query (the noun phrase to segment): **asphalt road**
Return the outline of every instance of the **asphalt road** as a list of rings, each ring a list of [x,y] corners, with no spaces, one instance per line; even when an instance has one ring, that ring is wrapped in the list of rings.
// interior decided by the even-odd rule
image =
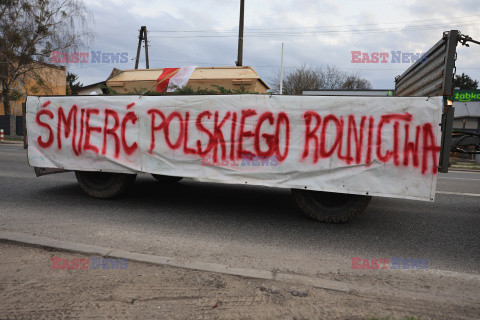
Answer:
[[[319,223],[304,217],[295,206],[289,190],[251,186],[226,185],[185,181],[168,186],[162,185],[148,175],[140,175],[133,190],[124,197],[114,200],[101,200],[88,197],[78,187],[73,172],[36,178],[32,168],[28,166],[22,145],[0,145],[0,229],[57,239],[117,248],[143,253],[173,257],[181,261],[194,261],[213,262],[239,267],[284,271],[312,275],[340,272],[351,269],[351,257],[380,258],[403,257],[429,260],[429,268],[480,275],[480,173],[460,172],[440,174],[437,185],[437,191],[457,194],[438,193],[434,203],[384,198],[374,198],[365,212],[350,223],[338,225]]]

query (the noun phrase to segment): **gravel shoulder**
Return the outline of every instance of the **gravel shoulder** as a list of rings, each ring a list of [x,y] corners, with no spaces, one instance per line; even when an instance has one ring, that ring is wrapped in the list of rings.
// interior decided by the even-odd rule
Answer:
[[[477,319],[480,313],[478,281],[466,278],[463,284],[458,278],[442,275],[422,274],[413,276],[406,273],[393,277],[387,274],[383,276],[365,274],[347,275],[329,275],[345,281],[355,282],[360,287],[376,287],[380,290],[340,292],[276,281],[249,278],[128,261],[128,268],[103,268],[96,262],[97,269],[92,269],[96,257],[38,248],[10,243],[0,242],[0,319],[19,318],[104,318],[217,319],[366,319],[390,317],[394,319],[404,319],[411,316],[426,319]],[[74,259],[89,259],[86,269],[52,269],[52,258],[68,259],[70,267]],[[405,284],[406,279],[411,279],[411,295],[406,291],[395,291],[395,287]],[[55,266],[63,265],[60,261]],[[422,299],[422,289],[425,294]]]

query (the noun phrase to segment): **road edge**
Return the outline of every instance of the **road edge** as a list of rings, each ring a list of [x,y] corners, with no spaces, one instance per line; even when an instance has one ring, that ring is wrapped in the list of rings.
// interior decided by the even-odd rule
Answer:
[[[202,262],[180,262],[173,258],[161,256],[138,253],[119,249],[67,241],[58,240],[39,236],[1,230],[0,233],[0,242],[17,244],[46,249],[50,249],[72,253],[79,253],[89,255],[95,255],[115,259],[127,259],[131,261],[156,265],[174,267],[189,270],[218,273],[249,278],[279,281],[296,285],[304,285],[314,287],[320,289],[346,293],[351,294],[369,294],[373,293],[377,294],[386,295],[391,294],[388,289],[384,288],[381,283],[372,287],[368,288],[362,285],[304,275],[265,270],[232,267],[222,264]],[[480,281],[480,275],[464,273],[452,271],[431,269],[427,271],[432,275],[444,277],[459,277],[473,281]],[[394,295],[397,296],[401,291],[403,295],[416,299],[438,300],[438,293],[417,292],[403,289],[399,289]],[[457,297],[445,297],[443,298],[448,298],[453,302]],[[400,271],[409,271],[407,270],[397,270]]]
[[[38,236],[30,235],[14,232],[0,231],[0,242],[18,244],[47,249],[51,249],[63,251],[71,253],[80,253],[90,255],[98,255],[106,258],[125,259],[132,261],[157,265],[167,266],[191,270],[219,273],[243,277],[286,282],[290,283],[306,285],[327,290],[331,290],[349,293],[354,289],[351,285],[343,282],[300,275],[284,273],[273,271],[244,268],[231,267],[221,264],[201,262],[180,263],[173,258],[132,252],[119,249],[46,238]]]

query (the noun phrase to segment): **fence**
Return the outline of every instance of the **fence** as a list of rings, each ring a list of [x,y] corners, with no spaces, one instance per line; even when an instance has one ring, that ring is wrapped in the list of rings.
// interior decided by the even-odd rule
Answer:
[[[24,134],[24,117],[22,116],[16,116],[16,135],[19,136],[23,136]]]
[[[2,129],[4,130],[4,134],[7,138],[10,134],[10,116],[0,116],[0,129]]]
[[[7,116],[3,115],[1,116],[0,117],[0,129],[3,129],[4,131],[5,138],[14,138],[12,139],[18,138],[16,139],[23,137],[24,129],[24,123],[23,116]]]

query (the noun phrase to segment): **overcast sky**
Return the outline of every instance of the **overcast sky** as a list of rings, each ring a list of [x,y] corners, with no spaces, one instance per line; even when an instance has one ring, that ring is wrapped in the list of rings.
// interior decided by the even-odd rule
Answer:
[[[286,72],[303,64],[313,67],[332,64],[344,71],[357,73],[369,80],[376,89],[394,88],[394,78],[408,68],[409,63],[390,63],[373,63],[367,64],[351,63],[352,57],[351,51],[360,51],[369,53],[398,51],[417,53],[425,52],[438,41],[445,30],[455,29],[480,40],[480,0],[449,1],[433,0],[411,1],[392,1],[272,0],[245,0],[245,14],[244,65],[253,67],[266,82],[280,70],[281,42],[285,43],[284,62]],[[86,0],[86,5],[93,15],[95,22],[92,28],[97,35],[91,46],[83,51],[128,52],[129,63],[104,63],[68,64],[68,71],[75,73],[84,85],[105,80],[114,67],[121,69],[133,69],[140,26],[145,25],[148,31],[150,68],[177,67],[190,65],[203,66],[234,66],[237,56],[237,41],[240,0],[187,0],[173,1],[135,0]],[[457,74],[464,72],[480,80],[480,46],[472,44],[470,48],[458,47]],[[144,54],[142,50],[140,68],[144,68]]]

